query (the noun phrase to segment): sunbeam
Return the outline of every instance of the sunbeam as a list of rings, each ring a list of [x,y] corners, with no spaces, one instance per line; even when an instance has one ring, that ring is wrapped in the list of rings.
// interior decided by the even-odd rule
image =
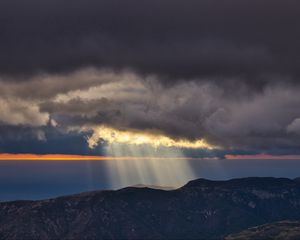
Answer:
[[[117,188],[126,186],[139,184],[150,185],[166,186],[179,187],[189,180],[194,179],[195,175],[188,161],[179,149],[170,148],[161,150],[159,154],[164,157],[156,158],[155,156],[159,150],[147,145],[140,146],[111,143],[106,148],[106,154],[117,158],[124,155],[129,154],[133,156],[139,156],[143,155],[145,157],[139,158],[134,158],[129,161],[108,161],[107,166],[112,187]]]

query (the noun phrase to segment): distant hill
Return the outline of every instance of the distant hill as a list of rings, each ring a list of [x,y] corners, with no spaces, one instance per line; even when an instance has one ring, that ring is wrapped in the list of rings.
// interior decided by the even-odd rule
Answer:
[[[300,238],[300,222],[298,221],[281,221],[283,222],[278,222],[274,223],[266,224],[248,229],[236,234],[232,234],[225,238],[227,240],[265,240],[269,239],[276,240],[299,240]]]
[[[20,201],[0,203],[0,239],[104,239],[222,239],[229,234],[239,232],[245,229],[267,223],[285,220],[300,220],[300,181],[281,178],[245,178],[226,181],[211,181],[203,179],[194,180],[179,189],[168,191],[146,188],[129,187],[115,191],[107,191],[91,192],[41,201]]]
[[[134,185],[130,187],[139,188],[147,188],[156,189],[169,191],[170,190],[175,190],[176,188],[169,186],[163,186],[151,185],[137,184],[138,185]]]

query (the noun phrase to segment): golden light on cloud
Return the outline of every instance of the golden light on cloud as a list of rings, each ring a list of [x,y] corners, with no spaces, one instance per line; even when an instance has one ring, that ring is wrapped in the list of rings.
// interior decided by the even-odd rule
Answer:
[[[110,144],[116,143],[120,144],[139,145],[149,145],[155,148],[160,147],[190,148],[193,149],[212,149],[216,148],[216,147],[207,143],[204,139],[200,139],[192,141],[185,139],[174,139],[170,137],[164,135],[160,133],[155,133],[147,132],[132,130],[120,130],[104,126],[101,126],[94,129],[94,133],[87,140],[90,148],[95,148],[100,140],[104,140]]]

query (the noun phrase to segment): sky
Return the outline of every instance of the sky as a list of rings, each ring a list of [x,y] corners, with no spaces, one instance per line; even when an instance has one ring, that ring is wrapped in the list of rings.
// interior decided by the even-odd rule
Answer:
[[[300,78],[299,11],[300,3],[296,0],[166,0],[162,1],[156,0],[1,0],[0,7],[0,145],[0,159],[15,160],[13,154],[30,154],[43,160],[42,154],[89,156],[224,159],[300,159]]]

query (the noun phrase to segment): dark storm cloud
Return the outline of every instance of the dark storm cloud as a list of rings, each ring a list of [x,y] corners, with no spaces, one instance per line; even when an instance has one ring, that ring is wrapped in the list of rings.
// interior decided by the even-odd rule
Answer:
[[[32,128],[33,127],[19,126],[0,125],[0,152],[13,153],[19,153],[54,154],[65,154],[100,155],[104,153],[100,145],[97,149],[93,150],[88,147],[85,139],[88,133],[82,133],[66,131],[49,126]]]
[[[196,139],[202,138],[211,143],[223,147],[222,151],[203,154],[222,156],[227,152],[252,152],[269,151],[279,153],[295,153],[300,143],[300,85],[300,47],[299,43],[300,5],[299,0],[200,0],[165,0],[161,1],[129,0],[63,0],[0,0],[0,151],[20,151],[73,153],[74,149],[80,153],[90,153],[85,138],[98,126],[102,124],[118,129],[158,131],[175,138]],[[91,132],[82,132],[88,128]]]
[[[119,123],[122,121],[121,112],[122,107],[121,104],[116,104],[106,98],[95,99],[91,100],[83,100],[79,98],[76,98],[64,103],[58,102],[43,102],[40,106],[41,112],[51,112],[53,117],[59,122],[61,122],[66,126],[81,126],[87,124],[108,124]]]
[[[85,0],[62,1],[52,0],[37,1],[3,0],[0,4],[0,74],[5,75],[20,75],[44,71],[54,73],[75,70],[81,67],[92,66],[116,69],[130,68],[141,73],[162,75],[164,80],[170,82],[182,79],[213,77],[214,81],[235,77],[249,85],[260,86],[276,78],[272,76],[290,76],[289,81],[297,81],[299,73],[300,49],[298,42],[300,35],[299,25],[300,21],[300,3],[296,0],[241,0],[218,1],[214,0],[189,0],[185,1],[175,0],[154,1],[136,0],[111,0],[107,1]]]
[[[229,149],[247,149],[297,148],[300,142],[299,121],[300,112],[298,107],[300,103],[299,94],[299,88],[284,87],[280,85],[269,86],[262,91],[247,97],[229,98],[222,88],[213,84],[191,82],[178,84],[167,88],[163,87],[159,88],[157,81],[154,85],[158,88],[152,88],[147,85],[138,86],[138,82],[133,82],[137,87],[131,87],[129,94],[122,88],[130,83],[125,81],[110,84],[109,88],[96,90],[97,95],[93,96],[92,91],[87,95],[93,99],[80,98],[80,93],[74,98],[69,94],[70,99],[64,102],[54,101],[41,103],[40,110],[51,115],[57,122],[70,126],[98,126],[102,124],[121,129],[133,129],[145,131],[158,130],[175,138],[187,138],[192,140],[203,138],[213,144]],[[105,94],[105,98],[96,98]]]

